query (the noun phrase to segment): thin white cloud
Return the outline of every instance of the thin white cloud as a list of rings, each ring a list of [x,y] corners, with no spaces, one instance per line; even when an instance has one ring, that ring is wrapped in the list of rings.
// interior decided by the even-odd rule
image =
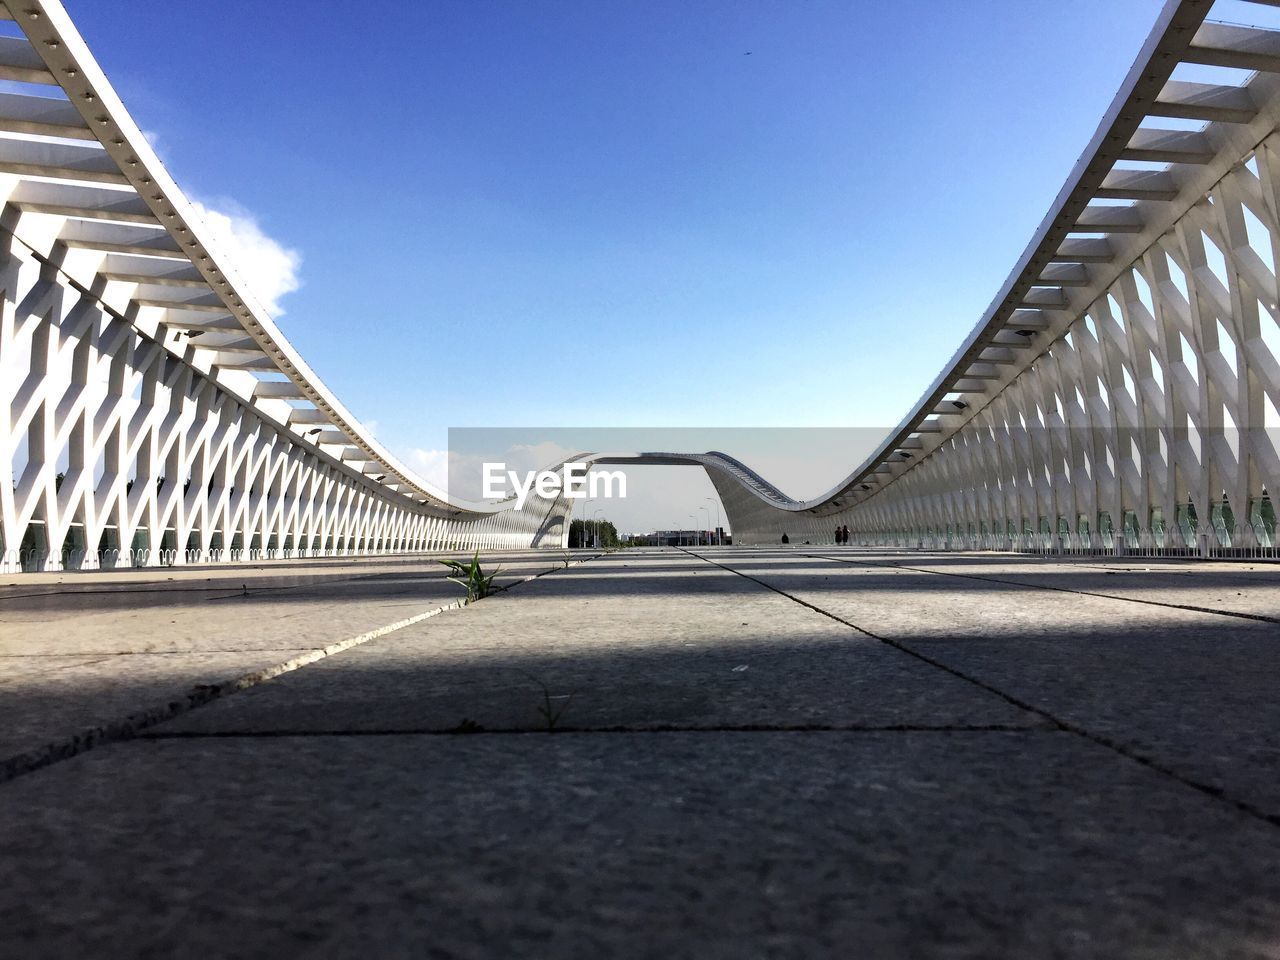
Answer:
[[[217,253],[222,255],[231,269],[246,285],[251,293],[274,318],[285,312],[280,303],[281,297],[298,289],[301,284],[298,274],[302,258],[297,250],[286,246],[265,233],[254,215],[233,200],[221,199],[209,204],[191,200],[196,213],[204,221],[206,241]]]

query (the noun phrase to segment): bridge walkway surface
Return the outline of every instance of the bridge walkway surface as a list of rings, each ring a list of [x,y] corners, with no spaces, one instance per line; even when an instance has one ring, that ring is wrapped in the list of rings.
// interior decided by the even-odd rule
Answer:
[[[625,551],[570,564],[544,551],[483,558],[510,568],[511,590],[428,617],[458,595],[431,560],[320,563],[233,570],[92,574],[7,585],[0,594],[0,719],[8,766],[0,790],[0,956],[408,956],[413,957],[1280,957],[1280,568],[1263,564],[1094,559],[1057,562],[1008,555],[899,553],[798,545],[788,548]]]

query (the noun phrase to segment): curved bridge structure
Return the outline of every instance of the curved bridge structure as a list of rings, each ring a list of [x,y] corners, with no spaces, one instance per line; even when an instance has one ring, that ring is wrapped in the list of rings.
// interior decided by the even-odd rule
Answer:
[[[1277,269],[1280,181],[1280,32],[1208,20],[1211,2],[1169,2],[1100,126],[996,298],[942,373],[878,450],[829,493],[808,503],[752,504],[749,540],[771,539],[789,524],[819,542],[844,523],[865,542],[940,547],[1042,549],[1142,548],[1155,551],[1273,548],[1276,522],[1268,491],[1280,485],[1280,392]],[[1213,83],[1172,79],[1181,64],[1197,64]]]
[[[6,570],[80,568],[500,546],[564,540],[553,504],[538,502],[519,513],[497,506],[453,502],[407,469],[362,428],[288,342],[236,275],[235,266],[207,240],[206,229],[128,114],[57,0],[14,0],[0,9],[9,26],[0,36],[0,194],[4,208],[0,228],[0,393],[7,416],[0,417],[3,481],[0,485],[0,562]]]
[[[683,462],[709,471],[738,542],[827,541],[840,524],[868,543],[1032,550],[1128,546],[1159,550],[1273,547],[1276,526],[1269,492],[1280,487],[1280,32],[1212,21],[1210,0],[1170,0],[1091,142],[996,298],[939,376],[876,452],[821,498],[796,502],[726,454],[635,454],[596,461]],[[534,498],[524,507],[451,501],[396,460],[344,409],[254,300],[138,130],[57,0],[7,0],[0,7],[0,166],[0,392],[7,415],[0,417],[0,564],[6,571],[563,544],[572,500]],[[1214,82],[1173,79],[1180,64],[1197,64]]]

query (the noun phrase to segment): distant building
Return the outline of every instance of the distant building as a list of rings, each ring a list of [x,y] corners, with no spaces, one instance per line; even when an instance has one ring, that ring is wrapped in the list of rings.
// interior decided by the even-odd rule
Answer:
[[[633,542],[645,545],[666,546],[704,546],[719,543],[730,544],[732,540],[720,527],[715,530],[696,530],[690,529],[660,530],[645,534],[637,534],[633,536]]]

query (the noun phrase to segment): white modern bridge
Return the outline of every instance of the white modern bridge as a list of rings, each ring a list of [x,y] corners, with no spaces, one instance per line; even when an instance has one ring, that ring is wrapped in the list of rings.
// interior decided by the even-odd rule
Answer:
[[[738,543],[830,541],[835,526],[847,524],[859,542],[973,549],[1202,551],[1275,549],[1275,513],[1269,493],[1280,488],[1280,32],[1214,20],[1211,0],[1170,0],[1083,155],[991,305],[917,404],[871,456],[824,496],[796,502],[725,453],[645,453],[594,459],[600,462],[684,463],[709,472]],[[454,501],[407,469],[349,414],[252,297],[127,112],[57,0],[9,0],[0,38],[0,180],[0,391],[7,414],[0,417],[0,570],[47,570],[565,544],[573,500],[534,498],[524,506]],[[1196,64],[1204,81],[1173,79],[1181,64]]]

